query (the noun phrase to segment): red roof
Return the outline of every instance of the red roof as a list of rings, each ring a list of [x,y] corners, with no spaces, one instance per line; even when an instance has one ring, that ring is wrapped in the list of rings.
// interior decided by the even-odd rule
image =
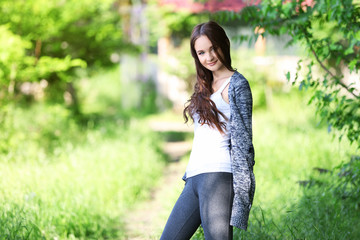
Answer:
[[[261,0],[208,0],[204,3],[200,2],[196,2],[193,0],[159,0],[159,4],[162,5],[172,5],[177,9],[188,10],[195,13],[206,11],[214,12],[219,11],[231,11],[238,12],[245,7],[252,5],[255,5],[261,2]]]

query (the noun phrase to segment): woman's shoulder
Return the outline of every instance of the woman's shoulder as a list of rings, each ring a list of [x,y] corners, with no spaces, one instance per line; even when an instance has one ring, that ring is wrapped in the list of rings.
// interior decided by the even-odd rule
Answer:
[[[234,87],[238,87],[244,84],[248,84],[248,82],[246,78],[240,73],[236,70],[235,71],[230,80],[230,88],[231,86]]]

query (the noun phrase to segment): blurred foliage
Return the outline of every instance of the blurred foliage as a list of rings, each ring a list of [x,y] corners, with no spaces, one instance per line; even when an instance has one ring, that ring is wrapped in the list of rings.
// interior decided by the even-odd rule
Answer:
[[[119,80],[119,67],[116,68],[99,71],[90,78],[84,77],[77,81],[75,87],[79,88],[78,95],[79,101],[81,104],[82,112],[81,116],[74,118],[71,109],[62,104],[57,104],[39,101],[34,103],[29,106],[20,104],[15,102],[9,102],[1,106],[0,117],[0,162],[25,162],[29,159],[36,159],[40,162],[47,161],[52,158],[61,157],[63,150],[70,151],[80,143],[86,141],[86,134],[80,134],[82,130],[97,128],[110,123],[119,124],[119,129],[126,129],[129,125],[133,118],[142,118],[147,115],[157,111],[155,103],[156,91],[151,81],[141,84],[140,89],[143,93],[138,93],[141,97],[141,101],[138,106],[128,107],[123,107],[123,98],[126,97],[126,89],[122,81]],[[109,137],[112,131],[108,132],[104,129]],[[123,95],[119,94],[121,92],[125,93]]]
[[[183,40],[189,37],[194,26],[203,21],[207,21],[209,18],[208,14],[206,13],[195,14],[185,10],[176,10],[176,14],[174,14],[174,6],[169,5],[160,7],[158,5],[158,0],[149,0],[147,8],[147,18],[151,27],[149,29],[150,36],[149,43],[152,48],[153,48],[157,45],[157,41],[162,37],[170,37],[175,47],[181,45]]]
[[[190,53],[189,36],[187,38],[182,40],[178,46],[170,46],[168,50],[168,58],[163,60],[161,63],[165,71],[172,75],[174,75],[185,81],[186,85],[186,89],[190,92],[193,91],[193,87],[195,83],[196,79],[196,73],[194,61]]]
[[[348,163],[343,163],[337,167],[339,180],[335,186],[336,193],[340,197],[344,199],[349,199],[353,202],[352,204],[356,211],[360,209],[360,201],[359,203],[360,195],[360,156],[353,155]]]
[[[78,135],[77,139],[71,138],[64,139],[59,143],[57,138],[46,138],[56,146],[54,150],[46,149],[48,153],[44,154],[43,146],[34,146],[35,141],[31,138],[25,141],[33,148],[34,152],[23,157],[19,151],[12,151],[12,155],[1,153],[0,170],[1,177],[0,182],[0,235],[5,239],[122,239],[124,232],[124,220],[126,212],[137,203],[149,197],[150,190],[161,176],[164,158],[160,150],[160,138],[140,122],[133,122],[125,130],[120,123],[107,121],[99,126],[90,126],[86,128],[76,128],[68,129],[63,125],[58,129],[48,129],[52,131],[66,132],[71,131],[73,135]],[[3,155],[11,157],[11,161],[4,162]],[[57,116],[62,121],[69,121],[62,116]],[[25,140],[19,139],[22,147]],[[40,113],[33,109],[28,109],[34,113]],[[23,115],[28,120],[29,116]]]
[[[44,79],[48,83],[45,99],[54,100],[63,99],[63,94],[67,91],[73,99],[73,103],[77,104],[76,99],[76,91],[71,84],[74,79],[74,69],[78,67],[104,67],[113,65],[110,56],[126,50],[132,52],[138,50],[124,42],[121,26],[121,17],[118,11],[116,1],[110,0],[101,1],[95,0],[69,0],[65,1],[49,0],[29,0],[25,1],[19,0],[14,1],[0,0],[0,100],[5,102],[7,98],[13,99],[17,96],[26,95],[30,96],[35,94],[24,92],[21,86],[25,82],[39,82]]]
[[[192,91],[194,82],[196,78],[196,74],[193,59],[190,52],[189,38],[191,34],[193,27],[198,24],[209,20],[209,13],[191,13],[190,11],[179,9],[174,9],[174,6],[168,5],[159,7],[157,0],[149,0],[147,8],[147,18],[150,26],[149,31],[150,36],[149,40],[150,48],[153,52],[157,52],[158,41],[162,39],[166,39],[167,43],[162,43],[164,44],[171,43],[166,46],[166,58],[160,58],[159,62],[161,69],[170,75],[175,76],[183,80],[186,84],[186,88],[189,92]]]
[[[217,20],[228,21],[236,19],[250,23],[254,29],[254,33],[260,34],[259,28],[265,29],[264,36],[271,35],[289,35],[293,38],[287,43],[291,45],[296,43],[304,45],[308,51],[310,57],[299,61],[297,74],[295,78],[299,81],[299,77],[304,68],[301,63],[306,63],[305,76],[300,83],[300,89],[312,88],[316,90],[310,100],[317,106],[317,112],[329,126],[329,131],[333,128],[341,132],[340,139],[345,135],[353,143],[360,147],[360,111],[359,78],[354,82],[346,82],[344,75],[348,72],[357,74],[360,67],[360,37],[359,33],[360,23],[360,5],[350,0],[326,0],[314,1],[312,6],[308,6],[305,1],[264,0],[259,5],[245,8],[241,13],[223,12],[217,14]],[[257,34],[245,36],[239,36],[240,41],[255,41]],[[286,76],[290,80],[290,72]]]
[[[67,139],[71,139],[74,143],[84,141],[83,136],[78,134],[78,127],[75,122],[68,116],[72,113],[67,109],[60,105],[47,106],[43,104],[37,104],[28,109],[24,109],[14,104],[7,104],[2,107],[0,125],[0,130],[2,134],[0,136],[0,150],[1,162],[25,162],[30,159],[38,159],[39,162],[46,160],[52,154],[60,154],[59,149],[63,144],[70,143]]]
[[[159,98],[154,81],[150,79],[146,81],[129,81],[129,79],[121,79],[120,74],[125,65],[115,67],[104,70],[99,70],[93,73],[91,77],[82,77],[81,80],[76,82],[75,86],[79,89],[78,94],[79,100],[81,104],[83,116],[84,117],[91,121],[95,119],[108,118],[112,119],[115,116],[121,116],[121,119],[126,123],[132,118],[141,118],[149,114],[157,113],[158,109],[156,102],[157,98]]]
[[[150,192],[161,176],[166,156],[161,151],[162,138],[148,127],[144,120],[132,118],[132,116],[141,116],[144,109],[131,109],[124,112],[121,107],[121,98],[118,94],[123,86],[119,80],[119,66],[115,69],[99,71],[90,79],[81,78],[76,84],[79,89],[78,95],[80,102],[84,104],[83,113],[84,121],[71,117],[71,110],[64,105],[39,101],[26,106],[13,102],[3,105],[0,116],[0,239],[124,239],[126,213],[137,203],[149,198]]]
[[[274,77],[273,65],[257,67],[254,67],[254,65],[248,63],[256,61],[253,59],[256,55],[255,50],[244,47],[240,47],[237,49],[233,49],[231,53],[232,59],[232,64],[244,77],[248,79],[250,84],[252,93],[253,101],[253,107],[254,111],[273,107],[271,101],[273,92],[279,92],[283,91],[285,84],[277,79],[275,75]]]

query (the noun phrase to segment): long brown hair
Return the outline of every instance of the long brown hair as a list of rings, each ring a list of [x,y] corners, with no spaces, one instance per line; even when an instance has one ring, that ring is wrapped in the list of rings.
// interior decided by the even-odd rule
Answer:
[[[212,86],[213,76],[212,72],[202,65],[199,60],[194,46],[197,39],[201,36],[207,36],[211,42],[216,53],[217,57],[226,68],[231,71],[236,71],[231,67],[230,46],[230,42],[223,28],[214,21],[209,21],[195,26],[192,32],[191,37],[190,44],[192,57],[194,58],[196,68],[197,78],[194,88],[194,92],[191,97],[187,102],[187,105],[183,112],[185,123],[189,121],[188,115],[194,122],[194,114],[198,113],[199,117],[198,123],[203,124],[209,124],[210,126],[214,126],[222,133],[224,133],[225,124],[220,121],[219,114],[225,119],[227,118],[222,112],[218,110],[214,102],[209,98],[213,92]],[[221,54],[219,54],[221,50]]]

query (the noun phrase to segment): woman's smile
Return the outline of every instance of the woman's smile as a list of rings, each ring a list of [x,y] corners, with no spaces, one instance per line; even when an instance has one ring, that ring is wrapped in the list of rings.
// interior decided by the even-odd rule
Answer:
[[[214,66],[217,62],[219,60],[214,61],[209,63],[207,63],[207,65],[212,66]]]

